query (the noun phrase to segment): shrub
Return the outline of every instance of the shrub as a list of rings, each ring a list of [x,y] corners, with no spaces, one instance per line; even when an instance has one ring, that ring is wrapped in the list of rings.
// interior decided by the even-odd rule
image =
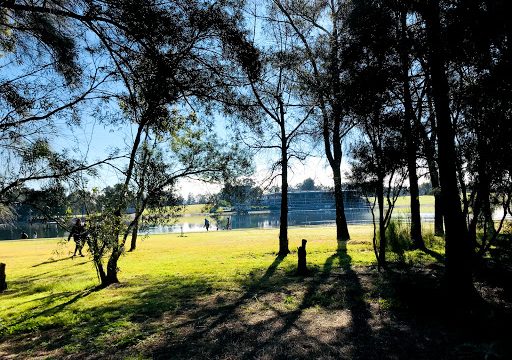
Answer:
[[[399,219],[392,219],[389,224],[386,230],[386,234],[388,249],[392,252],[397,255],[398,259],[401,263],[405,262],[405,251],[409,249],[411,244],[410,236],[409,232],[408,227],[404,225],[403,221]]]

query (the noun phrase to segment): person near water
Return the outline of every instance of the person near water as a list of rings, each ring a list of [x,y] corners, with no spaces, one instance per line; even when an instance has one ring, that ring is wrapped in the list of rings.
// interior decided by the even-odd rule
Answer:
[[[68,242],[69,242],[72,235],[75,243],[75,248],[74,252],[73,257],[76,256],[77,251],[78,251],[80,256],[83,257],[82,250],[83,246],[82,239],[84,232],[85,234],[85,229],[80,220],[81,219],[76,219],[76,221],[72,228],[68,237]]]
[[[209,230],[210,223],[209,220],[205,218],[205,220],[204,227],[205,227],[208,232]]]

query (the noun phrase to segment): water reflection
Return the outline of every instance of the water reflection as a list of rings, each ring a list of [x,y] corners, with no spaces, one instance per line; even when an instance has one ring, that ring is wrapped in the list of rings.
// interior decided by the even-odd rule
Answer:
[[[225,230],[228,218],[232,229],[259,228],[278,228],[280,224],[280,212],[237,214],[218,216],[205,215],[210,221],[210,231]],[[32,239],[36,234],[38,238],[58,237],[67,237],[67,230],[54,223],[43,224],[39,223],[19,223],[14,226],[0,225],[0,240],[9,239],[20,239],[20,235],[23,231]],[[195,232],[205,232],[204,217],[198,216],[184,216],[174,225],[164,225],[152,226],[141,229],[140,234],[184,233]],[[292,226],[335,225],[335,210],[299,210],[290,212],[288,217],[289,225]],[[372,222],[371,212],[365,208],[347,208],[345,212],[348,224],[366,224]],[[425,212],[421,214],[422,222],[434,222],[434,212]],[[393,216],[405,222],[410,221],[410,213],[395,212]],[[502,214],[496,212],[493,217],[499,219]]]
[[[28,236],[28,238],[49,238],[62,237],[67,236],[66,230],[59,226],[55,223],[36,223],[20,222],[14,225],[4,225],[0,224],[0,240],[17,239],[21,239],[21,233],[26,233]]]
[[[280,224],[280,216],[279,212],[272,212],[268,213],[235,214],[215,217],[207,216],[211,221],[210,231],[225,230],[229,218],[230,229],[263,228],[278,228]],[[327,225],[335,225],[335,210],[301,210],[299,211],[292,211],[289,213],[288,220],[290,226]],[[145,229],[141,232],[155,234],[160,233],[201,232],[206,232],[203,222],[197,223],[191,222],[187,222],[187,217],[183,217],[181,223],[170,226],[153,226]],[[345,210],[348,224],[357,224],[368,223],[372,221],[370,210],[363,208],[350,208]]]

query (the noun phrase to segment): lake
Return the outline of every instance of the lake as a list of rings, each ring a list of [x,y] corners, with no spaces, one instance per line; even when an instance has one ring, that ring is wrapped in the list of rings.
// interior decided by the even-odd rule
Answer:
[[[217,231],[217,221],[219,230],[224,230],[229,217],[231,229],[258,228],[278,228],[280,223],[279,218],[279,212],[265,212],[263,213],[239,214],[224,215],[214,218],[209,215],[194,214],[190,216],[186,215],[180,218],[176,224],[152,226],[141,229],[140,234],[149,234],[201,232],[206,231],[203,218],[207,217],[210,221],[210,231]],[[45,224],[37,223],[19,223],[13,226],[0,225],[0,240],[19,239],[22,230],[32,238],[36,235],[41,238],[67,237],[68,232],[54,223]],[[290,211],[288,216],[289,226],[335,225],[335,210],[297,210]],[[371,212],[365,208],[346,208],[347,223],[352,224],[364,224],[372,222]],[[434,222],[434,212],[423,212],[421,216],[423,222]],[[407,222],[409,221],[409,213],[395,212],[393,216]],[[498,220],[500,215],[495,213],[493,217]]]

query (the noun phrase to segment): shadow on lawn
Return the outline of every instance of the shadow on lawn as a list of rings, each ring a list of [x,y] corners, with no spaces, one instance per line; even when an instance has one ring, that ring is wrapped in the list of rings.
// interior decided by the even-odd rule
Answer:
[[[346,252],[338,251],[326,259],[322,268],[305,278],[293,275],[294,269],[275,274],[283,259],[278,256],[259,279],[250,279],[245,293],[234,301],[226,305],[200,309],[191,315],[192,320],[181,323],[169,332],[161,347],[151,353],[152,358],[167,359],[172,353],[173,358],[238,358],[243,359],[266,358],[313,358],[318,357],[331,358],[349,356],[357,358],[365,358],[372,345],[372,330],[368,323],[371,314],[364,299],[364,290],[356,273],[351,269],[351,259]],[[335,326],[324,331],[310,330],[316,326],[328,325],[314,319],[316,311],[320,312],[327,322],[337,323],[344,315],[352,319],[344,326]],[[300,302],[291,310],[281,305],[289,299],[299,298],[295,292],[298,287],[301,297]],[[335,269],[340,269],[342,274],[333,274]]]
[[[44,297],[39,304],[29,312],[21,314],[18,318],[7,325],[14,335],[0,336],[0,342],[4,342],[3,349],[15,354],[33,354],[36,349],[43,354],[59,350],[59,357],[72,353],[74,358],[90,357],[95,354],[99,357],[106,356],[113,351],[121,351],[147,337],[157,333],[156,324],[165,313],[175,313],[194,305],[196,297],[211,293],[213,284],[203,279],[186,279],[170,276],[164,278],[159,282],[150,281],[151,286],[133,289],[124,284],[112,285],[117,289],[112,289],[111,298],[105,301],[100,301],[101,305],[89,308],[83,308],[80,300],[90,296],[94,293],[100,294],[106,290],[96,286],[80,291],[55,293]],[[129,296],[115,296],[115,291],[130,291]],[[37,330],[37,333],[27,333],[27,329]],[[18,330],[21,335],[16,335]]]
[[[377,273],[374,269],[353,267],[351,256],[341,249],[327,257],[321,268],[314,269],[308,277],[295,276],[295,264],[282,266],[283,257],[276,257],[269,266],[244,280],[241,293],[215,291],[214,284],[204,278],[169,276],[157,282],[147,281],[152,285],[133,288],[123,284],[117,285],[108,301],[98,301],[101,305],[87,309],[81,307],[80,299],[109,290],[90,288],[82,291],[50,294],[29,314],[25,314],[12,326],[27,327],[34,325],[38,335],[29,334],[7,344],[10,353],[19,354],[37,349],[63,356],[101,358],[111,356],[122,358],[129,355],[137,355],[159,359],[263,358],[282,359],[286,358],[303,359],[323,358],[350,359],[368,359],[409,358],[421,359],[457,357],[457,351],[465,351],[470,355],[482,355],[487,343],[492,345],[492,339],[485,339],[483,347],[470,350],[460,347],[466,344],[482,344],[465,337],[442,323],[443,313],[437,313],[444,302],[438,291],[438,281],[429,274],[395,273]],[[71,320],[65,319],[59,324],[60,316],[72,316]],[[37,323],[50,318],[52,323]],[[116,291],[123,292],[122,296],[116,297]],[[142,277],[136,283],[145,283]]]
[[[187,315],[187,321],[178,321],[166,330],[165,340],[143,354],[154,358],[197,359],[226,358],[241,359],[267,358],[272,359],[311,359],[315,358],[358,359],[396,359],[471,358],[493,358],[493,354],[505,354],[507,350],[493,348],[503,345],[503,341],[487,334],[490,321],[486,319],[484,327],[469,323],[475,319],[452,323],[447,320],[447,310],[441,311],[446,302],[439,290],[439,281],[428,273],[410,273],[402,275],[393,272],[381,273],[370,267],[354,267],[350,256],[341,249],[327,258],[321,268],[306,278],[294,276],[291,269],[279,269],[282,259],[276,258],[260,278],[250,278],[245,292],[237,298],[222,304],[201,305]],[[284,304],[295,299],[299,301],[288,309]]]
[[[33,268],[38,267],[44,265],[51,264],[67,260],[71,260],[74,258],[71,256],[66,257],[57,259],[50,259],[37,264],[30,266]]]

